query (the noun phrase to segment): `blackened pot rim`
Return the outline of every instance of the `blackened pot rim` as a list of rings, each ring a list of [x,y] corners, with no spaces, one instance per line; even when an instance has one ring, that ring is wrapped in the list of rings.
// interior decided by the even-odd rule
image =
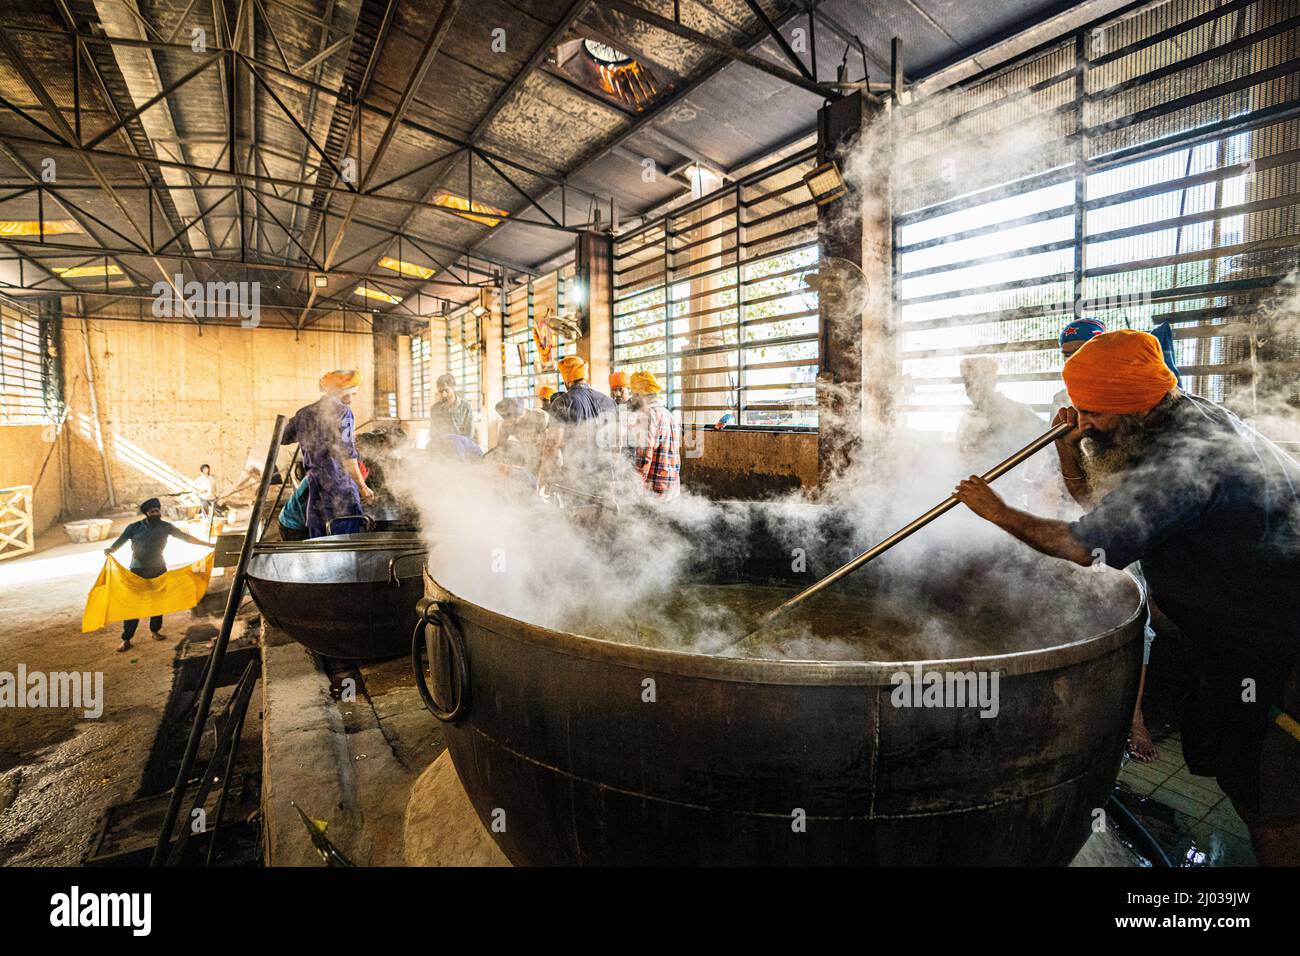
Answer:
[[[876,662],[860,661],[817,661],[730,657],[646,647],[550,629],[500,614],[457,595],[437,582],[425,567],[426,596],[447,602],[453,613],[506,638],[540,646],[549,651],[635,669],[699,678],[761,684],[817,685],[890,685],[898,672],[911,672],[915,666],[940,671],[998,671],[1006,677],[1055,670],[1105,655],[1142,635],[1146,612],[1145,590],[1126,573],[1127,584],[1139,597],[1136,608],[1126,620],[1098,634],[1064,644],[1013,653],[962,658]]]

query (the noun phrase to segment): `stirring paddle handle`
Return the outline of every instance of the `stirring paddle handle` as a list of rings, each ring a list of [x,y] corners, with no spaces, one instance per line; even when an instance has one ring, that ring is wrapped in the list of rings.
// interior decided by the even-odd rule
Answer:
[[[733,643],[739,643],[765,630],[799,604],[818,593],[883,553],[958,504],[957,497],[950,496],[850,561],[784,602],[764,616],[755,629]],[[1057,425],[982,475],[983,480],[991,482],[1017,466],[1071,430],[1074,426],[1068,422]]]

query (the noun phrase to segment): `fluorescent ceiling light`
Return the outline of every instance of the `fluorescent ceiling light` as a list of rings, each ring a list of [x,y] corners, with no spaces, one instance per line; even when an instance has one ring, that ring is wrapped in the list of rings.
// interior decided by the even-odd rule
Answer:
[[[328,284],[328,276],[324,274],[314,274],[314,284],[316,288],[325,288]]]
[[[461,196],[441,191],[433,200],[436,205],[455,210],[465,218],[491,226],[496,226],[501,219],[509,215],[507,211],[483,204],[476,201],[471,204],[469,200]],[[476,215],[472,213],[481,213],[489,215]]]
[[[435,274],[435,270],[431,268],[393,258],[385,255],[378,262],[379,266],[409,277],[430,280]]]
[[[38,220],[0,220],[0,236],[26,236],[79,234],[84,232],[74,220],[66,219],[62,220],[46,220],[43,224]]]
[[[123,275],[121,268],[115,264],[101,265],[88,265],[69,267],[52,267],[51,271],[63,278],[69,279]]]
[[[364,297],[378,300],[393,304],[397,304],[401,302],[403,298],[366,286],[358,286],[353,292]]]

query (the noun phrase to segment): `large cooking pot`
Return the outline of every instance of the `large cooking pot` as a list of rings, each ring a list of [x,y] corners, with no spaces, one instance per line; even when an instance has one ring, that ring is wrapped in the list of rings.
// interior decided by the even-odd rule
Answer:
[[[895,707],[896,674],[913,671],[911,662],[798,661],[711,656],[616,643],[530,625],[471,602],[442,586],[425,571],[426,595],[411,648],[425,703],[439,720],[457,772],[481,819],[510,860],[519,865],[865,864],[870,865],[1065,865],[1077,854],[1113,787],[1133,711],[1141,662],[1145,596],[1130,576],[1104,570],[1088,584],[1105,595],[1096,616],[1105,625],[1043,649],[926,663],[924,671],[998,673],[1000,710],[992,719],[971,708]],[[783,519],[756,506],[746,530],[753,546],[733,561],[714,562],[712,581],[769,580],[790,567],[779,545]],[[836,566],[853,547],[829,532],[809,558],[814,576]],[[851,580],[868,597],[880,578],[866,570]],[[1050,594],[1043,594],[1042,610],[1051,614]]]
[[[409,650],[410,635],[417,619],[416,606],[422,592],[420,569],[425,548],[421,535],[415,532],[365,532],[327,536],[298,542],[273,542],[256,546],[246,573],[251,594],[267,621],[313,651],[329,657],[366,660],[398,657]]]

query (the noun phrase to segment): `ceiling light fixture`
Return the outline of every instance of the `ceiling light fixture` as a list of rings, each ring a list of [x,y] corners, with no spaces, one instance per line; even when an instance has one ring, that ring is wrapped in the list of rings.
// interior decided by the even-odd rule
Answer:
[[[6,220],[0,221],[0,236],[25,236],[79,234],[84,232],[74,220],[47,220],[43,222],[39,220]]]
[[[388,293],[363,285],[355,288],[354,294],[360,295],[367,298],[379,300],[392,304],[398,304],[402,301],[401,297],[392,295]]]
[[[501,219],[509,215],[507,211],[475,201],[471,203],[467,198],[447,192],[441,192],[433,200],[434,204],[455,211],[464,218],[495,227]],[[474,215],[477,213],[487,215]]]
[[[393,271],[408,277],[430,280],[435,274],[435,270],[431,268],[417,264],[396,259],[385,255],[379,260],[378,265],[383,268]]]
[[[804,181],[817,205],[825,205],[847,195],[848,189],[836,161],[831,160],[818,166],[804,176]]]
[[[117,276],[123,274],[122,269],[114,264],[104,265],[88,265],[69,267],[52,267],[51,271],[65,279]]]

